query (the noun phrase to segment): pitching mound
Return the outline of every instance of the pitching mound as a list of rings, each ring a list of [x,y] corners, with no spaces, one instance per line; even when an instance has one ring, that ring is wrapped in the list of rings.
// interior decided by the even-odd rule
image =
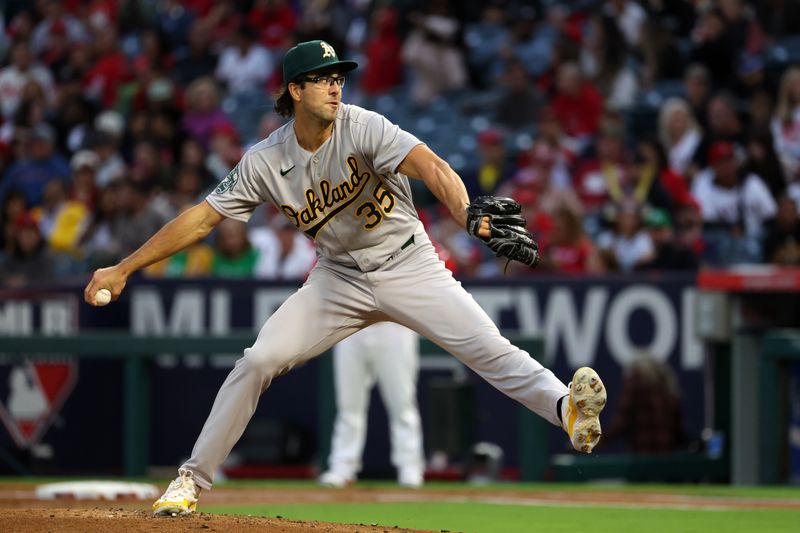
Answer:
[[[164,518],[153,517],[148,511],[140,510],[108,509],[4,509],[0,518],[1,530],[21,533],[57,531],[61,533],[115,533],[123,531],[129,533],[208,531],[246,533],[291,533],[312,531],[321,533],[386,532],[412,532],[413,530],[362,525],[357,526],[307,521],[297,521],[274,518],[222,515],[199,513],[186,517]]]

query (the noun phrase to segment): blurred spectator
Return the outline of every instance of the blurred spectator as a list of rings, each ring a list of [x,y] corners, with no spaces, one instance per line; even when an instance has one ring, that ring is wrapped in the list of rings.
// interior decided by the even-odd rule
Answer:
[[[506,12],[501,2],[490,2],[482,8],[480,19],[465,28],[465,43],[468,51],[467,58],[471,78],[476,86],[480,89],[485,89],[492,86],[494,78],[498,75],[501,68],[497,59],[510,39],[510,22],[506,18]]]
[[[612,229],[605,231],[598,236],[597,243],[605,269],[612,271],[630,272],[653,260],[655,253],[654,244],[648,232],[644,230],[642,222],[642,207],[633,201],[627,201],[620,204],[610,204],[606,210],[606,215],[612,224]]]
[[[268,50],[256,42],[255,31],[248,26],[242,26],[232,36],[230,45],[225,47],[221,52],[215,73],[218,80],[224,84],[230,93],[250,93],[263,91],[274,67],[274,61]]]
[[[778,202],[777,214],[773,224],[767,230],[764,242],[764,261],[771,263],[785,265],[800,265],[800,220],[797,207],[793,200],[786,196],[782,196]]]
[[[466,276],[477,276],[482,275],[483,261],[491,261],[490,275],[496,275],[500,273],[486,247],[481,245],[474,237],[470,237],[449,215],[435,218],[436,222],[430,226],[430,230],[436,242],[438,242],[444,254],[449,256],[457,271]]]
[[[638,154],[642,161],[642,173],[653,173],[657,176],[661,187],[668,197],[667,204],[671,207],[698,207],[697,201],[691,195],[688,182],[684,176],[673,171],[667,164],[667,157],[661,144],[653,138],[644,138],[638,142],[637,149]],[[656,204],[660,202],[652,202]]]
[[[402,47],[402,58],[414,74],[411,91],[412,100],[419,106],[427,106],[443,91],[463,88],[467,80],[466,70],[460,41],[461,33],[460,22],[452,13],[447,0],[432,0],[425,4],[425,10],[421,12],[413,12],[408,16],[412,27]]]
[[[590,82],[583,79],[579,67],[574,63],[567,63],[560,66],[557,73],[556,90],[552,100],[552,106],[557,117],[563,126],[566,134],[577,138],[585,143],[588,137],[595,134],[599,127],[603,104],[602,98],[596,87]]]
[[[754,174],[744,174],[735,156],[734,146],[730,142],[718,141],[711,146],[708,157],[710,166],[699,173],[693,182],[692,193],[699,203],[705,228],[704,239],[708,246],[704,258],[713,264],[723,265],[758,262],[761,258],[761,241],[764,223],[775,216],[777,209],[775,201],[762,179]]]
[[[90,39],[90,34],[83,22],[71,15],[65,8],[65,2],[58,0],[46,0],[37,3],[37,7],[41,10],[42,18],[35,27],[31,35],[32,52],[38,54],[45,50],[48,37],[51,33],[64,32],[71,43],[87,43]],[[105,24],[106,28],[111,24]]]
[[[122,244],[114,233],[117,219],[120,215],[120,204],[119,192],[121,188],[121,180],[99,190],[96,205],[92,217],[80,239],[80,246],[84,256],[87,270],[91,270],[117,261],[122,258]]]
[[[675,229],[674,239],[677,245],[684,246],[693,252],[698,258],[702,258],[705,251],[705,242],[703,236],[703,220],[699,205],[695,206],[686,205],[678,208],[674,211],[674,231]]]
[[[563,7],[556,5],[549,8],[546,17],[537,18],[536,7],[520,2],[515,9],[511,9],[509,14],[511,31],[508,45],[500,49],[500,57],[507,61],[513,58],[518,59],[525,68],[530,76],[539,76],[551,67],[553,52],[565,14]]]
[[[701,64],[695,63],[687,67],[683,76],[683,81],[686,99],[696,122],[702,130],[707,128],[707,110],[708,102],[711,96],[711,75],[707,68]]]
[[[539,268],[566,274],[586,274],[603,272],[603,266],[594,244],[585,234],[580,216],[570,209],[559,207],[553,214],[553,227],[549,241],[542,248],[542,261]]]
[[[787,69],[782,76],[774,117],[771,124],[771,129],[774,140],[774,147],[782,164],[785,176],[791,180],[796,177],[800,168],[800,67],[795,66]]]
[[[28,206],[25,194],[20,189],[10,189],[0,204],[0,258],[13,252],[15,227],[17,218],[28,210]]]
[[[684,73],[684,59],[680,44],[688,35],[694,25],[695,10],[691,0],[673,0],[666,2],[662,0],[648,0],[641,3],[648,13],[647,18],[642,28],[642,33],[648,36],[640,41],[639,48],[644,65],[641,71],[643,85],[651,85],[660,80],[671,79],[679,79]]]
[[[651,260],[638,265],[637,270],[697,270],[700,261],[694,250],[680,242],[676,241],[670,217],[666,210],[657,208],[646,209],[644,222],[654,246],[654,255]]]
[[[131,71],[126,57],[119,48],[118,36],[114,26],[95,29],[91,50],[92,64],[83,77],[83,89],[87,98],[93,102],[106,108],[111,108],[117,103],[118,91],[121,85],[131,79]]]
[[[252,246],[247,235],[247,226],[243,222],[226,217],[216,228],[216,237],[214,243],[214,252],[211,269],[211,274],[218,277],[235,278],[249,278],[255,276],[256,266],[259,260],[259,250]]]
[[[7,150],[8,160],[21,159],[25,157],[25,151],[24,147],[27,140],[30,136],[32,130],[35,125],[43,122],[47,113],[43,102],[39,99],[24,98],[20,103],[13,120],[5,122],[0,128],[0,142]]]
[[[113,181],[122,177],[127,172],[127,166],[119,151],[119,145],[114,136],[101,132],[97,132],[91,136],[87,146],[98,155],[99,161],[95,177],[95,182],[98,187],[105,187]]]
[[[5,191],[11,188],[19,188],[25,193],[28,205],[35,206],[41,203],[45,184],[54,179],[68,180],[70,175],[69,166],[62,156],[54,151],[55,135],[54,129],[46,123],[39,123],[34,126],[29,135],[28,141],[24,143],[22,158],[11,165],[0,183],[0,199],[5,195]]]
[[[212,176],[219,177],[227,175],[239,161],[243,154],[238,134],[233,126],[225,124],[221,124],[213,130],[209,146],[210,150],[206,159],[205,164]]]
[[[56,106],[57,111],[53,118],[51,123],[57,131],[57,138],[61,140],[57,149],[63,153],[73,153],[84,147],[88,147],[88,140],[91,136],[91,121],[92,111],[88,102],[82,95],[69,95],[61,91]]]
[[[128,255],[137,249],[161,228],[166,221],[151,202],[152,185],[147,182],[136,182],[124,178],[115,189],[117,194],[116,215],[111,221],[111,239],[119,243],[123,255]]]
[[[403,64],[400,55],[402,40],[398,31],[398,14],[394,8],[386,6],[377,8],[371,19],[369,37],[364,46],[364,53],[366,60],[366,64],[361,75],[361,85],[367,95],[374,96],[385,92],[399,85],[403,78]]]
[[[151,81],[143,78],[156,78],[167,73],[173,67],[174,59],[172,50],[167,46],[163,35],[154,28],[145,28],[139,36],[139,52],[131,60],[131,68],[138,81]]]
[[[605,102],[606,108],[617,110],[627,110],[634,105],[638,90],[639,81],[630,66],[630,60],[626,43],[622,33],[613,17],[609,15],[603,16],[599,15],[591,18],[582,46],[581,63],[582,70],[588,77],[593,78]]]
[[[172,49],[180,48],[181,45],[186,42],[186,36],[195,18],[196,14],[191,10],[185,8],[181,0],[163,0],[155,4],[155,13],[153,17],[153,22],[162,34],[166,37],[168,45]],[[207,13],[202,13],[201,17],[207,15]]]
[[[529,77],[523,63],[516,58],[511,58],[506,64],[506,70],[499,80],[502,87],[502,93],[495,105],[494,112],[494,118],[500,124],[511,130],[529,129],[534,126],[540,109],[544,102],[543,96],[536,88]]]
[[[619,127],[612,125],[607,125],[600,132],[596,144],[596,156],[585,160],[577,166],[574,188],[589,216],[597,214],[609,199],[609,184],[621,182],[624,170],[623,163],[625,153],[624,146],[624,133]]]
[[[56,265],[54,259],[47,250],[46,242],[42,237],[37,223],[31,214],[27,212],[22,212],[15,218],[11,240],[10,252],[0,263],[0,284],[12,287],[19,287],[51,282],[56,270]]]
[[[183,117],[182,124],[187,133],[197,139],[207,150],[212,135],[215,129],[222,126],[232,126],[229,119],[220,107],[220,99],[219,90],[212,77],[203,77],[195,80],[186,90],[186,109]]]
[[[478,136],[478,153],[479,161],[476,169],[472,173],[466,172],[463,177],[470,198],[483,195],[491,195],[505,182],[511,177],[514,171],[514,164],[508,153],[505,143],[505,135],[499,130],[492,127],[481,132]]]
[[[187,205],[194,205],[203,199],[202,191],[204,187],[204,183],[203,179],[204,175],[201,168],[190,166],[183,166],[178,169],[175,174],[174,180],[170,188],[160,193],[158,197],[154,200],[154,204],[158,204],[158,209],[168,220],[174,218]]]
[[[771,135],[772,122],[774,113],[774,104],[772,95],[770,91],[766,89],[761,89],[754,92],[750,97],[746,105],[749,112],[748,129],[751,136],[758,136]]]
[[[26,41],[18,41],[13,44],[10,51],[10,64],[0,70],[0,109],[7,120],[13,118],[23,98],[24,89],[29,82],[34,82],[38,84],[45,95],[48,102],[52,102],[54,97],[54,85],[50,70],[46,67],[35,62],[35,57]]]
[[[668,152],[669,169],[677,174],[684,176],[691,176],[694,172],[692,165],[696,152],[700,145],[702,138],[702,132],[688,104],[680,98],[669,98],[660,109],[658,123],[659,138],[663,147]]]
[[[205,164],[207,152],[197,139],[187,138],[182,143],[179,160],[179,168],[190,168],[194,170],[201,179],[201,183],[203,188],[219,182],[219,176],[213,176]]]
[[[276,280],[291,280],[304,279],[316,262],[316,253],[313,243],[293,225],[291,221],[280,215],[276,215],[272,227],[260,227],[250,230],[249,235],[250,242],[259,252],[254,274],[260,278]]]
[[[626,156],[623,161],[622,174],[618,177],[620,181],[614,181],[615,176],[609,174],[607,183],[609,199],[616,204],[631,201],[643,206],[651,206],[669,209],[672,205],[671,199],[662,184],[660,169],[652,160],[652,153],[645,159],[645,154],[640,145],[634,153]]]
[[[195,79],[206,76],[212,76],[216,70],[217,58],[211,51],[211,41],[205,24],[201,21],[195,21],[192,25],[187,38],[187,46],[185,51],[177,57],[175,65],[171,72],[172,78],[183,87],[187,86]]]
[[[606,0],[605,5],[605,12],[616,20],[619,29],[625,39],[626,45],[634,49],[638,47],[642,39],[642,31],[647,15],[645,10],[637,2],[629,0]]]
[[[722,14],[719,10],[706,8],[700,14],[692,34],[692,60],[703,65],[708,70],[715,85],[720,86],[731,86],[736,65],[737,51],[731,47],[726,35],[728,28]]]
[[[701,144],[695,152],[695,163],[700,169],[709,165],[708,156],[711,145],[717,141],[725,141],[732,144],[739,160],[743,162],[745,155],[744,147],[746,141],[744,124],[739,114],[737,101],[730,93],[722,92],[712,97],[707,108],[707,126]]]
[[[583,211],[581,203],[570,184],[570,176],[564,160],[556,149],[546,141],[538,140],[533,146],[527,155],[527,163],[516,172],[511,181],[501,188],[499,195],[516,197],[523,191],[529,190],[535,193],[538,206],[542,211],[551,215],[560,207],[568,208],[579,214]]]
[[[513,192],[513,199],[520,203],[522,216],[527,220],[527,228],[532,234],[535,240],[541,248],[546,248],[552,239],[552,234],[554,227],[554,215],[542,208],[539,195],[536,190],[529,188],[519,188]],[[557,206],[555,210],[565,208],[565,206]],[[574,212],[574,208],[566,207]],[[520,272],[527,272],[521,269]]]
[[[140,141],[135,145],[131,165],[126,177],[135,184],[140,185],[149,190],[155,187],[162,188],[171,186],[171,173],[169,168],[165,166],[163,161],[161,161],[155,143],[146,141]]]
[[[757,175],[763,179],[774,198],[778,198],[786,192],[787,182],[784,174],[784,170],[775,151],[772,135],[766,131],[760,134],[755,133],[750,136],[746,144],[747,158],[744,165],[744,172]]]
[[[680,451],[686,440],[680,388],[675,373],[669,365],[648,354],[638,355],[624,371],[621,389],[617,397],[617,402],[613,417],[608,429],[604,433],[604,439],[611,440],[620,438],[624,440],[627,451],[639,454],[656,454]]]
[[[80,203],[90,211],[94,208],[98,190],[95,183],[95,176],[100,160],[96,153],[90,150],[80,150],[74,154],[70,162],[72,173],[71,187],[69,193],[69,198]]]
[[[31,214],[38,223],[43,237],[48,243],[51,250],[58,253],[64,253],[74,256],[78,255],[77,251],[79,239],[84,231],[89,219],[89,214],[86,206],[79,202],[69,199],[64,181],[55,178],[45,185],[42,205],[32,209]]]
[[[255,0],[246,18],[247,24],[259,32],[258,39],[266,47],[278,51],[285,43],[297,26],[297,16],[287,0]]]
[[[571,167],[574,163],[581,149],[581,144],[577,139],[566,134],[560,121],[552,108],[548,106],[541,109],[539,118],[537,135],[539,139],[548,142],[556,148],[567,166]]]

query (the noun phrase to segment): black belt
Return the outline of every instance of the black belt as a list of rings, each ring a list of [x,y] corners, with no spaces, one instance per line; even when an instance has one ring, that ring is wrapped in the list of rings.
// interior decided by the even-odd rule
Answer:
[[[414,236],[412,233],[412,236],[406,241],[402,244],[398,251],[393,254],[387,258],[386,262],[390,261],[391,260],[401,251],[405,249],[414,244]]]

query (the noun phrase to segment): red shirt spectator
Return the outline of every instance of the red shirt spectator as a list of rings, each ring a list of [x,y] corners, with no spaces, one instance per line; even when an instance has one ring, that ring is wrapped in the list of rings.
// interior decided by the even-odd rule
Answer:
[[[287,35],[294,31],[297,25],[297,15],[285,0],[256,0],[251,11],[247,14],[246,23],[258,32],[260,43],[269,48],[277,48],[282,45]]]
[[[124,54],[117,49],[117,34],[112,28],[97,33],[95,49],[97,53],[97,58],[94,64],[85,74],[83,78],[83,85],[86,92],[91,98],[100,100],[105,108],[113,107],[117,101],[118,88],[121,84],[129,79],[130,75],[127,60]]]
[[[397,15],[395,10],[387,7],[377,10],[372,20],[373,28],[373,34],[367,41],[364,48],[367,61],[362,77],[362,86],[368,94],[373,95],[382,93],[398,85],[402,81],[403,66],[399,51],[403,43],[397,32]]]
[[[602,97],[597,89],[589,82],[582,79],[579,69],[574,63],[566,63],[560,67],[558,73],[557,88],[552,101],[552,107],[556,116],[563,126],[566,134],[572,136],[584,136],[594,134],[598,129],[603,107]]]

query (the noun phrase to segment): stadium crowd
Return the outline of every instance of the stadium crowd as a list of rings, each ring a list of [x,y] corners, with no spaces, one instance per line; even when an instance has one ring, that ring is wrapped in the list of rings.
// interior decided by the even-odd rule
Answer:
[[[427,141],[430,134],[445,144],[461,138],[469,157],[450,161],[464,179],[470,194],[510,195],[521,203],[542,251],[542,268],[516,274],[629,272],[645,269],[689,270],[746,263],[800,264],[800,66],[800,2],[727,0],[416,1],[214,0],[8,0],[0,22],[0,284],[13,286],[80,277],[133,251],[175,214],[199,201],[233,168],[243,152],[283,123],[272,109],[271,94],[280,87],[282,54],[298,41],[321,38],[362,65],[347,81],[344,100],[377,109]],[[301,279],[315,263],[314,245],[269,207],[258,211],[249,224],[226,220],[209,239],[147,269],[146,276],[220,276]],[[503,266],[440,209],[430,195],[415,187],[419,212],[446,261],[460,276],[498,276]],[[429,125],[438,108],[448,119]]]

